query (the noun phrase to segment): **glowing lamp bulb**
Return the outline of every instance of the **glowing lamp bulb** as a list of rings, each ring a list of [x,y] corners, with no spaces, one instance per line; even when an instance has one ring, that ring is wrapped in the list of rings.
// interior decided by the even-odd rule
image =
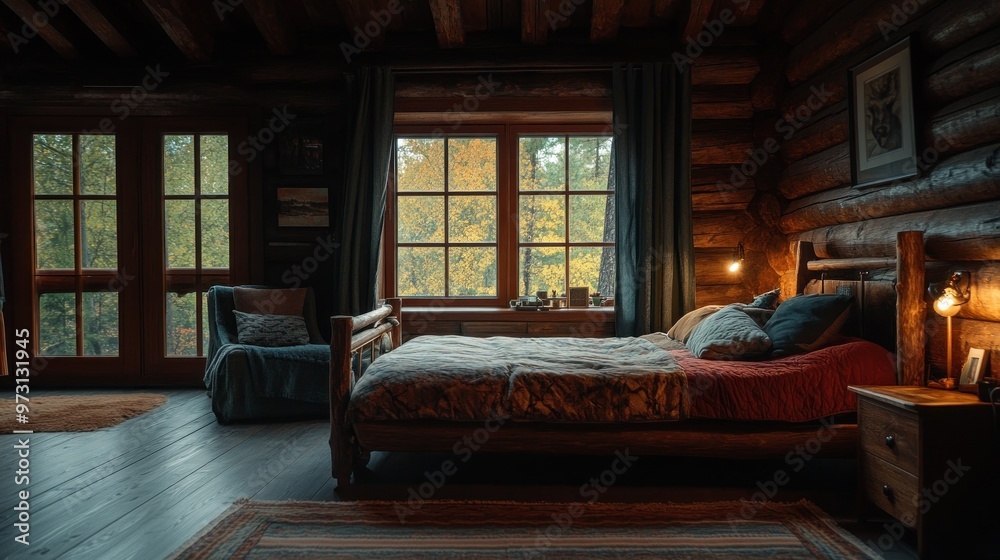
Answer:
[[[939,310],[943,312],[947,311],[953,307],[955,303],[955,300],[953,296],[946,294],[937,300],[936,305]]]
[[[738,272],[741,266],[739,261],[733,261],[728,268],[729,272],[734,272],[732,273]]]

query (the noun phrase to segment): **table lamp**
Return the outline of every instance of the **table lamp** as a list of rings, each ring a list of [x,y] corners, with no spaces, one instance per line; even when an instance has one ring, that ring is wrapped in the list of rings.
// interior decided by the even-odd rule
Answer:
[[[928,293],[933,301],[934,311],[947,319],[947,341],[946,360],[947,379],[944,383],[945,388],[955,388],[958,384],[953,376],[952,361],[952,317],[958,313],[961,306],[970,300],[971,274],[968,270],[952,271],[946,279],[929,285]]]

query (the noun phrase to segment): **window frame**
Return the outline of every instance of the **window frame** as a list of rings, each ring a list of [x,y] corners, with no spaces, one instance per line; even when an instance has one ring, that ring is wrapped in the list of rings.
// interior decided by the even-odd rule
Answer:
[[[514,119],[484,123],[456,124],[443,119],[440,124],[396,124],[393,131],[392,152],[387,190],[381,280],[382,297],[402,297],[408,306],[493,308],[509,308],[508,302],[519,295],[519,210],[520,196],[518,168],[519,135],[612,135],[612,126],[607,122],[577,123],[523,123]],[[479,134],[496,134],[498,142],[497,168],[497,244],[498,260],[497,297],[455,297],[397,296],[397,255],[398,245],[396,174],[396,140],[400,137],[424,136],[429,137],[443,136],[452,137],[473,136]],[[593,246],[595,243],[571,243],[567,240],[563,243],[543,243],[568,249],[575,246]],[[567,206],[565,220],[569,219]],[[572,191],[564,191],[567,197]]]

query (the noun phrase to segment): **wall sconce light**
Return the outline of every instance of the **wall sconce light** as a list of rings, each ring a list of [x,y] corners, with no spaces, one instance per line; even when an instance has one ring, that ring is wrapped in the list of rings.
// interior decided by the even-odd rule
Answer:
[[[971,289],[971,274],[968,270],[952,271],[945,280],[929,285],[928,292],[933,301],[934,312],[947,319],[947,348],[946,352],[947,380],[944,384],[944,388],[955,388],[957,384],[953,376],[952,361],[952,317],[960,311],[960,306],[970,301]]]
[[[729,272],[734,273],[738,272],[740,270],[745,257],[744,252],[744,247],[741,242],[734,251],[733,256],[731,263],[728,268]]]

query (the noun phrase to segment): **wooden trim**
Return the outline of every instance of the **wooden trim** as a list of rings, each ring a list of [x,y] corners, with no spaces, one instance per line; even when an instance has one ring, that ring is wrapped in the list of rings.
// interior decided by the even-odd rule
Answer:
[[[614,307],[570,308],[543,311],[517,311],[507,307],[498,308],[478,307],[416,307],[407,305],[407,315],[410,321],[463,321],[516,322],[533,321],[579,323],[584,322],[615,323]]]

